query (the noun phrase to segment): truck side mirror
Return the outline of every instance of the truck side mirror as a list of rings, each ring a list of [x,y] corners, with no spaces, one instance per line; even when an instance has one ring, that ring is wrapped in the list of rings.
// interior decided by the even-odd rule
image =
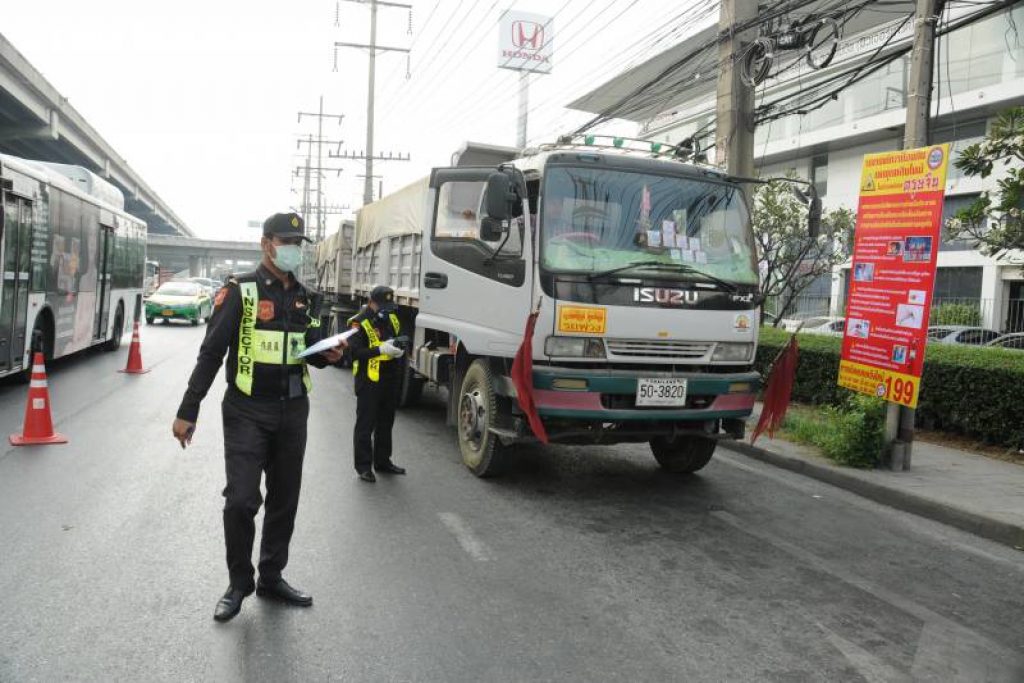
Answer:
[[[511,205],[514,200],[510,177],[502,172],[491,173],[488,179],[486,191],[487,216],[498,221],[503,221],[509,219],[511,215]]]
[[[480,231],[480,240],[487,242],[496,242],[500,240],[504,234],[505,230],[501,221],[497,220],[490,216],[486,216],[481,220]]]

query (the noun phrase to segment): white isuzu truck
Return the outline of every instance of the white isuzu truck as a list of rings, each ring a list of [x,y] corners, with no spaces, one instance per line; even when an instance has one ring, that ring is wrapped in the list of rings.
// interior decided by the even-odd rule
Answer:
[[[584,144],[563,143],[526,151],[470,143],[454,156],[452,165],[359,210],[354,237],[351,291],[355,300],[365,300],[376,284],[394,288],[404,331],[409,335],[409,363],[402,389],[403,405],[417,400],[425,383],[446,389],[448,424],[455,426],[464,464],[479,476],[496,476],[507,462],[514,444],[534,438],[519,406],[510,370],[531,311],[539,310],[532,340],[533,399],[551,442],[581,444],[649,443],[658,464],[673,472],[694,472],[708,463],[720,438],[740,438],[754,405],[760,377],[752,370],[758,329],[759,277],[743,182],[712,169],[678,160],[683,151],[655,146],[639,152],[619,138],[602,147],[589,137]]]

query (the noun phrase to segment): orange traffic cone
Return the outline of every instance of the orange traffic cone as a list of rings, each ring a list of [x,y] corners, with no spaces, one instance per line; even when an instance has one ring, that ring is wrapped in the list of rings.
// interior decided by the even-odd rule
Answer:
[[[30,385],[22,434],[14,434],[9,437],[11,444],[16,446],[42,444],[59,444],[68,442],[68,438],[54,431],[51,417],[49,395],[43,354],[37,351],[34,356]]]
[[[149,369],[144,369],[142,363],[140,343],[139,321],[134,322],[132,339],[130,345],[128,359],[126,368],[118,372],[130,374],[143,374],[149,372]]]

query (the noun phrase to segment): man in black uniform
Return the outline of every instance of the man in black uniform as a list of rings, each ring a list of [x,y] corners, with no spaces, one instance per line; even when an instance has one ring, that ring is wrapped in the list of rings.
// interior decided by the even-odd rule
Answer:
[[[369,304],[348,322],[358,332],[347,340],[353,361],[357,402],[357,415],[354,433],[354,454],[355,468],[361,481],[375,482],[374,468],[378,473],[405,474],[405,469],[392,464],[392,431],[404,369],[403,350],[392,341],[400,335],[400,323],[396,311],[393,291],[385,286],[377,286],[371,293]]]
[[[217,296],[215,308],[172,430],[183,448],[191,441],[200,407],[227,351],[226,379],[229,385],[222,404],[227,486],[223,516],[230,586],[215,608],[214,619],[228,621],[240,611],[242,600],[253,592],[300,606],[312,605],[312,597],[290,586],[280,575],[286,565],[299,497],[309,408],[307,395],[311,388],[306,359],[297,355],[320,339],[317,294],[297,280],[293,274],[301,264],[301,244],[305,237],[303,219],[296,214],[276,214],[263,223],[262,262],[254,272],[233,276]],[[265,471],[267,492],[259,566],[259,583],[255,583],[251,558],[255,532],[254,518],[261,504],[260,481]],[[341,358],[339,349],[307,357],[310,364],[320,368]]]

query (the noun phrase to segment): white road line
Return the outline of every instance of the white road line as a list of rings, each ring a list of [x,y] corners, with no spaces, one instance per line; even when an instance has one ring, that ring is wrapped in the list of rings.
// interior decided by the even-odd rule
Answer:
[[[464,551],[477,561],[484,562],[493,560],[493,554],[484,542],[477,538],[461,517],[451,512],[440,512],[439,516],[442,522],[454,536]]]

